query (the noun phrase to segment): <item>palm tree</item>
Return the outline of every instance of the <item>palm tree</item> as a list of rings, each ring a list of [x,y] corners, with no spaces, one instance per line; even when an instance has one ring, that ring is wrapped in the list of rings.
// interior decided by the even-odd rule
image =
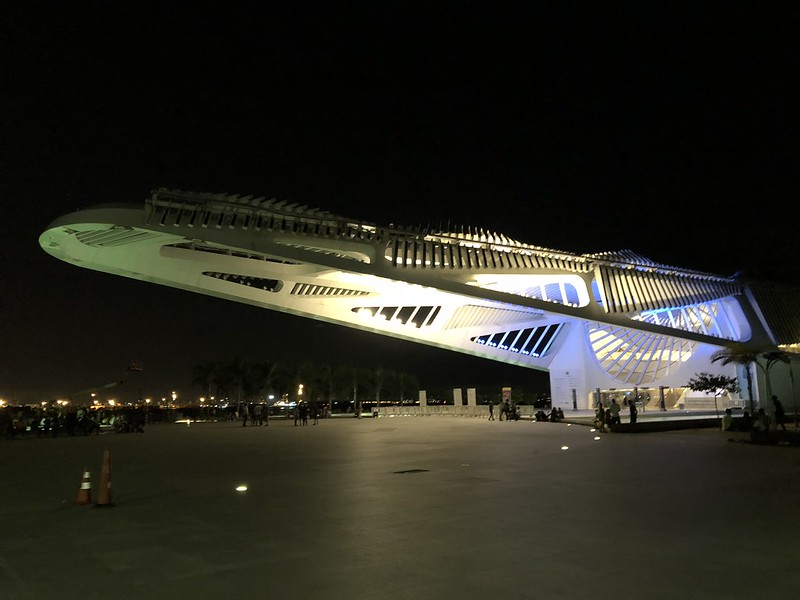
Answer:
[[[355,413],[356,417],[361,418],[362,410],[362,397],[365,392],[369,390],[370,386],[372,374],[371,370],[366,368],[352,367],[342,367],[342,372],[347,374],[348,380],[351,387]]]
[[[349,369],[351,384],[352,382],[352,389],[354,408],[356,418],[361,418],[361,401],[358,395],[359,381],[360,369],[356,367],[352,367]]]
[[[342,399],[346,401],[351,392],[353,375],[353,368],[346,365],[339,364],[334,367],[332,371],[332,380],[330,385],[331,395],[331,411],[333,408],[333,398]]]
[[[792,407],[794,410],[794,428],[796,429],[800,427],[800,423],[798,423],[797,404],[797,396],[794,390],[794,372],[791,363],[789,365],[789,382],[791,387],[792,393]]]
[[[734,364],[743,366],[745,370],[750,410],[751,414],[754,414],[753,385],[751,367],[752,363],[758,365],[759,350],[749,348],[743,345],[738,345],[727,348],[725,348],[714,353],[711,358],[711,362],[721,362],[723,365]]]
[[[796,429],[798,426],[798,415],[794,384],[794,378],[791,359],[792,355],[786,351],[777,350],[765,353],[762,357],[766,360],[765,373],[766,373],[767,391],[768,396],[772,397],[771,382],[769,377],[769,373],[772,367],[779,362],[781,362],[788,365],[789,371],[790,385],[795,424]]]
[[[316,375],[317,384],[323,396],[323,400],[327,403],[329,409],[332,410],[332,404],[335,386],[334,368],[327,364],[317,366]]]
[[[400,372],[398,376],[398,381],[400,397],[400,406],[405,399],[407,391],[410,390],[414,392],[414,395],[417,395],[419,390],[419,383],[416,376],[405,372]]]
[[[200,386],[203,391],[205,398],[210,399],[211,393],[211,386],[213,382],[215,372],[218,365],[212,362],[204,362],[193,367],[192,372],[192,385]]]
[[[289,391],[290,398],[294,395],[295,401],[299,403],[301,399],[310,398],[313,397],[314,389],[313,389],[315,370],[314,364],[310,361],[302,361],[287,366],[287,375],[289,375],[291,387]],[[302,398],[301,397],[300,385],[303,385],[302,392]]]
[[[256,392],[263,392],[268,395],[272,392],[276,391],[276,384],[279,379],[281,374],[285,369],[285,364],[279,361],[266,360],[253,366],[252,371],[253,377],[256,383]]]
[[[397,375],[397,383],[399,398],[398,405],[402,407],[405,397],[405,393],[408,386],[408,374],[404,372],[399,372]]]
[[[712,362],[721,361],[724,366],[731,363],[744,366],[746,375],[751,413],[753,409],[753,386],[750,366],[754,364],[764,375],[767,397],[771,397],[770,369],[779,362],[788,363],[793,387],[793,374],[791,370],[791,355],[786,352],[779,350],[774,346],[750,347],[741,344],[737,345],[717,351],[711,357]],[[763,365],[759,360],[760,358],[765,360]]]
[[[381,393],[385,383],[388,374],[386,369],[381,364],[372,372],[372,377],[374,384],[376,403],[375,408],[376,412],[380,410]]]
[[[221,365],[215,372],[215,381],[219,387],[223,389],[227,392],[235,391],[237,406],[241,404],[242,398],[242,392],[244,391],[248,377],[248,367],[245,361],[240,356],[230,361]]]

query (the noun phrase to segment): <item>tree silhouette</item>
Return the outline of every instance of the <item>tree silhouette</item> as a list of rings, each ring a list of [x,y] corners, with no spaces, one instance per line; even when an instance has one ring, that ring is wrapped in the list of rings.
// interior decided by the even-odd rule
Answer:
[[[200,386],[206,399],[210,399],[211,395],[211,386],[214,380],[214,374],[218,365],[212,362],[204,362],[193,367],[192,372],[192,385]]]
[[[715,412],[718,420],[720,418],[718,409],[717,400],[718,396],[723,392],[738,393],[739,386],[736,378],[722,375],[716,375],[705,372],[701,372],[690,379],[686,386],[693,390],[705,393],[714,393]]]
[[[711,362],[721,362],[724,366],[733,363],[744,367],[747,385],[749,404],[751,414],[754,414],[753,383],[752,378],[751,365],[755,364],[758,365],[758,358],[759,354],[758,350],[751,349],[745,346],[738,345],[733,347],[724,349],[714,353],[711,358]]]

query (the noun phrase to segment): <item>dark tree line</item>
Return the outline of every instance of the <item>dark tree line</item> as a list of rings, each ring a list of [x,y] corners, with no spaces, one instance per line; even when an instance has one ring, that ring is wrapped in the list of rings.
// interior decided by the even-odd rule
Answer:
[[[419,384],[416,376],[382,366],[371,368],[343,365],[318,364],[311,361],[301,361],[297,362],[272,360],[250,361],[238,357],[228,361],[218,362],[206,362],[196,365],[192,371],[192,384],[200,388],[206,398],[226,399],[231,403],[262,402],[271,396],[277,399],[324,403],[332,407],[351,403],[360,409],[361,402],[367,405],[384,404],[399,404],[404,401],[415,401],[418,396]]]

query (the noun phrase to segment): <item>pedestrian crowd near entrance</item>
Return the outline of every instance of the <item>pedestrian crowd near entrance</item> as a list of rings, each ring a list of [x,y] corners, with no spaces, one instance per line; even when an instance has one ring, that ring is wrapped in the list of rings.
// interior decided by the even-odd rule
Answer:
[[[488,420],[493,421],[516,421],[520,420],[521,416],[520,410],[516,403],[507,398],[499,403],[498,411],[499,415],[495,420],[495,406],[493,402],[489,402],[488,406],[489,412]],[[539,421],[561,422],[564,418],[563,410],[559,407],[552,407],[549,413],[546,413],[542,410],[538,410],[534,415],[534,420]]]
[[[753,441],[769,441],[770,434],[787,433],[786,422],[786,414],[782,404],[775,394],[771,399],[773,410],[771,415],[762,407],[758,408],[752,415],[749,410],[744,410],[740,417],[734,416],[732,409],[726,408],[721,420],[721,430],[726,431],[734,431],[749,432]]]

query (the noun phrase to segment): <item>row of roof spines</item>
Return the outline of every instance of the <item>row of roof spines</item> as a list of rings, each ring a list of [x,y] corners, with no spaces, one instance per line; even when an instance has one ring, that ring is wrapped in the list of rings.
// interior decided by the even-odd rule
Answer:
[[[507,270],[546,269],[584,273],[591,270],[591,265],[582,259],[562,255],[541,254],[525,248],[507,249],[499,249],[490,244],[483,244],[479,246],[466,246],[440,237],[434,240],[402,239],[389,240],[385,256],[393,266],[404,268],[443,268]]]
[[[263,229],[317,236],[385,243],[407,247],[422,243],[454,244],[460,247],[465,242],[476,245],[471,248],[492,249],[492,255],[484,263],[486,267],[508,262],[510,268],[553,268],[585,273],[598,265],[667,273],[733,283],[731,278],[656,263],[628,250],[580,255],[522,243],[497,233],[493,233],[477,228],[465,228],[455,232],[421,228],[379,227],[374,224],[344,217],[303,205],[259,197],[217,193],[202,193],[160,188],[153,191],[146,204],[148,224],[156,220],[159,225],[185,225],[191,227],[235,228],[259,231]],[[446,266],[480,266],[481,258],[476,256]],[[410,262],[391,260],[395,266],[417,265],[416,259]],[[511,254],[537,259],[509,259]]]
[[[296,203],[290,203],[284,200],[279,201],[275,198],[268,199],[263,196],[242,195],[236,194],[197,192],[160,188],[151,192],[150,200],[154,202],[162,201],[193,202],[199,204],[209,204],[218,203],[222,205],[232,205],[247,208],[260,209],[288,214],[303,215],[318,218],[344,219],[329,212]]]
[[[372,223],[335,215],[329,212],[296,203],[289,203],[272,198],[247,196],[219,193],[200,193],[160,188],[151,192],[150,201],[155,204],[164,202],[182,204],[188,203],[205,206],[212,213],[216,204],[221,212],[232,212],[258,210],[290,216],[329,220],[343,222],[369,230],[378,231],[378,226]],[[452,231],[448,223],[448,228],[438,227],[407,227],[390,225],[381,229],[397,236],[417,237],[421,235],[433,235],[447,238],[506,246],[528,248],[553,253],[565,254],[558,251],[522,243],[495,232],[488,232],[482,228],[454,224]]]
[[[595,272],[595,279],[602,288],[603,306],[606,313],[627,313],[695,305],[741,294],[741,286],[733,282],[693,276],[681,276],[657,271],[645,272],[633,272],[613,266],[599,265]]]

